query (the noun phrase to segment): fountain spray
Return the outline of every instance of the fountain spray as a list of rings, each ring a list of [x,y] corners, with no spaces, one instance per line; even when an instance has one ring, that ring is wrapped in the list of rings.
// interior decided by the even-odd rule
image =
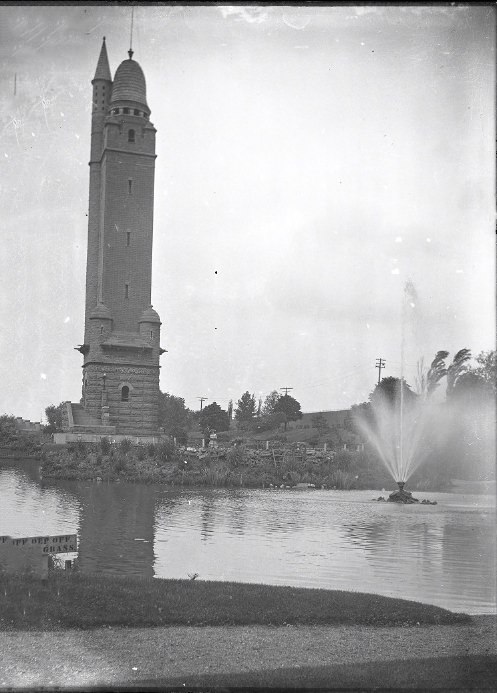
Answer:
[[[405,285],[403,295],[401,314],[401,326],[400,385],[400,401],[399,424],[399,478],[395,481],[405,483],[407,475],[407,462],[404,453],[404,388],[405,366],[405,338],[407,315],[407,307],[415,308],[417,295],[414,285],[409,279]]]

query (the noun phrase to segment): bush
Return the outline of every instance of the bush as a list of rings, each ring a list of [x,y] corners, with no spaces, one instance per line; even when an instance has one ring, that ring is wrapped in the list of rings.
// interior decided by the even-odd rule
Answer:
[[[106,437],[104,437],[100,439],[100,449],[103,455],[108,455],[110,452],[111,448],[111,444],[110,440]]]
[[[186,429],[178,427],[174,427],[170,432],[171,436],[176,439],[176,444],[187,446],[187,433]]]
[[[354,466],[357,458],[357,454],[347,451],[342,450],[335,453],[333,461],[335,466],[343,470],[347,470]]]
[[[119,444],[119,451],[126,455],[132,448],[132,443],[130,439],[126,438],[125,438],[121,440]]]
[[[126,458],[120,455],[114,460],[113,467],[113,469],[115,473],[120,473],[126,470]]]
[[[75,442],[70,442],[68,445],[68,450],[70,454],[80,458],[85,456],[88,452],[88,448],[87,444],[79,440]]]
[[[158,445],[156,451],[156,455],[161,463],[168,462],[173,458],[175,449],[174,443],[171,440],[165,439]]]
[[[147,455],[150,457],[154,457],[156,454],[156,447],[154,443],[149,443],[146,448],[147,452]]]
[[[236,467],[247,463],[247,455],[244,447],[240,445],[231,447],[226,454],[226,459],[229,465],[233,467]]]

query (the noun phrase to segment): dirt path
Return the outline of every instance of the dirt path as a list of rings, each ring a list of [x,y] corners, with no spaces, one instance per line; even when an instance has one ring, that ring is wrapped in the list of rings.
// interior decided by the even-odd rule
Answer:
[[[135,685],[138,689],[149,686],[217,685],[292,686],[319,686],[333,689],[342,686],[410,686],[415,688],[438,687],[480,690],[492,687],[497,679],[497,619],[493,617],[476,617],[470,625],[390,628],[326,626],[312,627],[181,627],[126,629],[105,628],[92,631],[30,632],[0,633],[0,685],[10,687]]]

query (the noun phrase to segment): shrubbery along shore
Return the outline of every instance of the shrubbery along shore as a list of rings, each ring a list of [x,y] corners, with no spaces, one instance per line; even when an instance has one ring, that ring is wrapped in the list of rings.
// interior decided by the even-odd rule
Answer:
[[[283,446],[279,443],[272,443],[268,449],[254,449],[238,440],[229,445],[197,449],[176,445],[167,438],[158,444],[134,445],[128,438],[116,444],[105,438],[97,444],[78,442],[62,447],[43,451],[42,456],[42,477],[64,479],[158,483],[175,486],[246,487],[251,488],[294,487],[300,484],[332,489],[359,489],[389,487],[392,482],[387,472],[375,458],[365,453],[323,451],[313,450],[297,444]]]

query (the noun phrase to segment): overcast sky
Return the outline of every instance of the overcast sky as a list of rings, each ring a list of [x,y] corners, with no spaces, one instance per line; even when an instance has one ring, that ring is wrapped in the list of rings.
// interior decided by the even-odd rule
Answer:
[[[431,360],[438,349],[479,351],[494,348],[495,318],[494,104],[495,100],[494,10],[489,7],[136,7],[133,48],[147,79],[147,96],[157,134],[152,300],[163,321],[161,389],[185,398],[188,407],[199,408],[198,395],[225,406],[248,390],[259,397],[287,385],[306,411],[346,408],[367,398],[377,379],[376,358],[387,360],[382,376],[400,374],[401,311],[405,282],[413,281],[418,297],[406,316],[406,375],[412,386],[417,359]],[[83,341],[91,96],[91,81],[105,34],[112,74],[128,53],[131,10],[123,6],[0,7],[0,85],[1,314],[0,411],[39,420],[47,404],[80,399],[82,356],[73,348]]]

